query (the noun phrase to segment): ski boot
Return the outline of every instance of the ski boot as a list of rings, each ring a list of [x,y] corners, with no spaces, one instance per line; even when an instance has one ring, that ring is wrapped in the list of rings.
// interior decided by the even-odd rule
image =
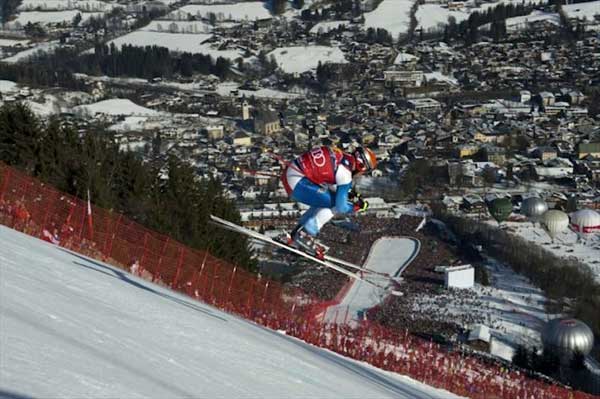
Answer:
[[[318,243],[314,237],[307,233],[303,230],[302,226],[297,226],[290,234],[288,240],[288,245],[299,249],[304,252],[321,260],[324,260],[325,256],[325,248]]]

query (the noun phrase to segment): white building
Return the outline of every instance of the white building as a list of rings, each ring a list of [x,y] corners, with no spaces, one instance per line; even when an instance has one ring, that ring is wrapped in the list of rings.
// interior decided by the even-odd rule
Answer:
[[[460,265],[462,266],[449,267],[445,268],[444,272],[445,276],[445,288],[472,288],[474,285],[474,268],[470,265]]]

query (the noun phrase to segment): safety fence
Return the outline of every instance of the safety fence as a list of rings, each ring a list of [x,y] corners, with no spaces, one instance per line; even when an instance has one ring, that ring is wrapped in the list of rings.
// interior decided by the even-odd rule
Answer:
[[[328,323],[323,316],[327,307],[337,301],[324,302],[301,291],[258,276],[213,256],[207,251],[192,249],[168,237],[150,230],[120,214],[97,207],[83,200],[63,193],[6,165],[0,164],[0,223],[15,229],[121,268],[142,277],[272,329],[283,330],[287,334],[351,358],[367,362],[383,369],[404,374],[435,387],[442,388],[460,395],[478,398],[591,398],[591,396],[530,376],[520,370],[501,365],[486,358],[473,356],[412,336],[406,331],[398,332],[367,321],[350,325]]]

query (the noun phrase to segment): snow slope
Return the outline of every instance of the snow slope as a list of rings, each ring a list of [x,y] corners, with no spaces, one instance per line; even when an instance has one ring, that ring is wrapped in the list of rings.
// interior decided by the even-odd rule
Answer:
[[[417,255],[420,249],[420,244],[418,240],[410,238],[392,237],[384,237],[375,242],[364,265],[367,269],[382,273],[387,273],[392,276],[399,276],[401,273]],[[344,322],[347,314],[348,320],[354,319],[358,321],[362,312],[380,303],[386,294],[379,289],[371,285],[361,281],[353,280],[352,285],[338,306],[328,307],[326,317],[332,321]],[[379,279],[379,283],[386,280]]]
[[[574,257],[589,266],[595,275],[597,281],[600,282],[600,235],[596,234],[589,236],[586,241],[578,240],[577,233],[569,229],[559,233],[553,243],[545,230],[538,225],[535,226],[528,222],[524,223],[508,222],[507,225],[518,235],[529,241],[534,243],[562,258]]]
[[[23,26],[29,23],[39,23],[43,25],[67,22],[65,23],[71,23],[77,14],[81,14],[83,23],[92,17],[99,17],[103,15],[103,13],[84,13],[77,10],[67,10],[65,11],[25,11],[18,14],[17,18],[9,23],[9,27],[15,27],[17,23]]]
[[[451,394],[337,355],[263,328],[132,276],[122,271],[0,226],[0,321],[0,396],[26,398],[181,398],[185,397],[288,398],[450,398]]]
[[[318,46],[297,46],[295,47],[286,47],[278,48],[269,53],[266,57],[274,56],[278,65],[284,72],[291,73],[302,73],[317,68],[319,62],[323,63],[347,63],[344,54],[338,47]]]
[[[596,1],[564,5],[563,9],[567,15],[571,18],[587,18],[588,21],[591,21],[595,15],[600,15],[600,0]]]
[[[2,59],[1,62],[14,63],[25,61],[31,57],[36,55],[39,52],[53,53],[55,49],[59,47],[59,41],[51,41],[49,42],[43,42],[29,49],[20,52],[10,57]]]
[[[159,112],[151,109],[140,106],[127,99],[111,99],[102,101],[92,104],[75,107],[75,111],[83,110],[92,114],[121,115],[132,115],[143,116],[158,115]]]
[[[413,4],[413,0],[385,0],[374,10],[364,14],[365,21],[364,24],[365,28],[385,28],[392,36],[395,41],[400,33],[406,33],[408,29],[410,21],[410,10]]]
[[[450,16],[454,17],[457,24],[464,20],[468,19],[470,12],[466,11],[453,11],[441,6],[440,4],[423,4],[419,6],[416,16],[419,23],[419,27],[426,30],[433,29],[438,29],[442,26],[446,25]]]
[[[179,52],[183,52],[198,53],[210,55],[214,58],[222,57],[232,59],[232,60],[243,56],[241,50],[218,50],[211,47],[210,44],[203,44],[203,42],[211,38],[212,34],[202,34],[204,33],[193,34],[147,31],[139,30],[141,31],[135,31],[110,41],[108,44],[114,43],[119,48],[123,45],[127,44],[140,47],[158,45],[156,46],[165,47],[172,51]]]
[[[15,93],[19,91],[19,89],[16,83],[11,81],[5,80],[0,80],[0,93],[5,93],[9,94],[11,93]]]
[[[184,12],[190,15],[207,18],[206,17],[211,13],[215,14],[217,21],[228,20],[238,21],[247,20],[251,20],[268,19],[272,17],[264,2],[256,1],[254,2],[244,2],[233,4],[203,5],[196,5],[194,4],[181,7],[177,12]]]

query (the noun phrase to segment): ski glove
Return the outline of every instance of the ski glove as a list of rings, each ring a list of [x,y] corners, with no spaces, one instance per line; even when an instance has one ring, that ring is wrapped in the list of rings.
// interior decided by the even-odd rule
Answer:
[[[369,206],[369,205],[368,201],[364,200],[360,197],[354,202],[353,207],[354,212],[363,212],[367,210]]]

